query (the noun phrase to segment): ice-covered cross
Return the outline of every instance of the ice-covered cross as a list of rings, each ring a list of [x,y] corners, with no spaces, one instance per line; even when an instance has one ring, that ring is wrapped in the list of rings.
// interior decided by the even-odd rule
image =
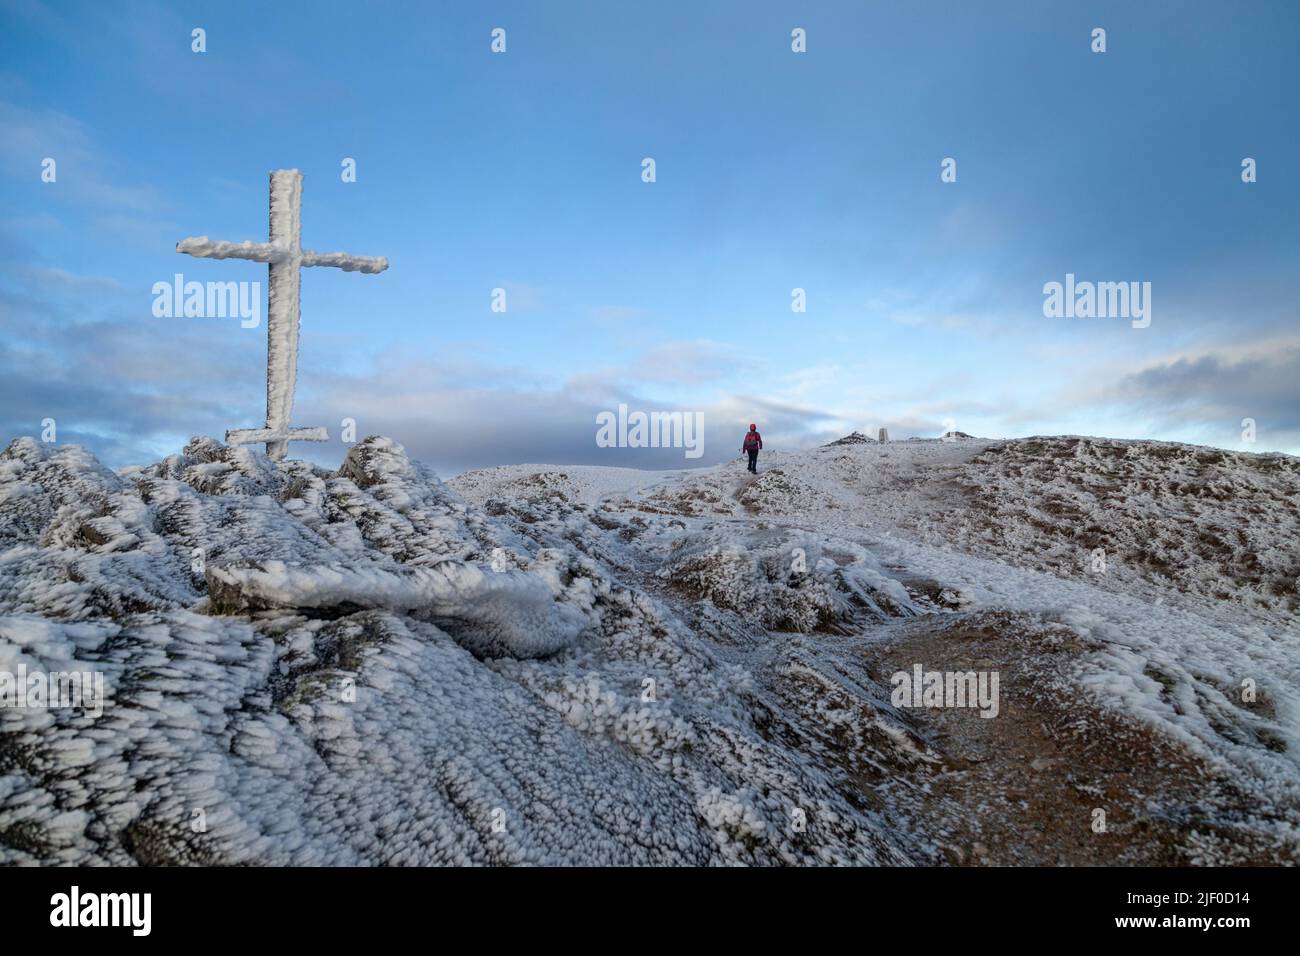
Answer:
[[[339,252],[321,253],[301,249],[301,210],[302,174],[296,169],[271,171],[270,178],[270,216],[269,243],[214,241],[205,236],[186,238],[177,244],[176,251],[198,257],[220,259],[235,258],[269,263],[268,294],[267,410],[264,428],[227,430],[227,444],[266,443],[267,456],[276,460],[284,458],[289,440],[327,441],[327,428],[294,428],[290,426],[296,380],[300,311],[300,266],[327,266],[373,274],[382,272],[389,266],[385,257],[362,257]]]

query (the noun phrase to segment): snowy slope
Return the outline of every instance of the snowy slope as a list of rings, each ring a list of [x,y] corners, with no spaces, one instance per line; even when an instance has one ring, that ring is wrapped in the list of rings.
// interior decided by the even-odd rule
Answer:
[[[1293,862],[1300,844],[1300,651],[1295,583],[1300,574],[1300,461],[1167,445],[1068,439],[865,443],[762,456],[756,478],[740,462],[698,471],[656,473],[576,466],[512,466],[465,474],[444,485],[387,438],[355,445],[337,473],[200,438],[158,465],[112,473],[80,449],[16,440],[0,456],[0,671],[93,669],[104,674],[110,702],[99,719],[68,710],[0,709],[0,863],[652,863]],[[923,712],[891,706],[889,674],[912,664],[991,667],[1003,673],[1004,716]],[[1101,835],[1089,826],[1099,805],[1112,823]],[[1244,678],[1259,686],[1256,701],[1240,701]],[[1105,573],[1091,571],[1097,547],[1109,553]]]

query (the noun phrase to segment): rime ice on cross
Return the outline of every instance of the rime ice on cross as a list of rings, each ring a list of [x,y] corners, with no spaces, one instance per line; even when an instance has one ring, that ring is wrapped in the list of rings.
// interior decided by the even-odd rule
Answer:
[[[226,432],[227,444],[266,443],[267,456],[276,460],[284,458],[289,440],[328,441],[326,428],[292,428],[290,424],[296,379],[300,312],[300,266],[327,266],[376,275],[388,268],[387,258],[354,256],[346,253],[318,253],[301,248],[301,212],[302,174],[296,169],[272,171],[270,175],[270,226],[268,243],[214,241],[205,236],[186,238],[176,245],[177,251],[199,257],[219,259],[236,258],[269,263],[268,302],[267,410],[265,427],[254,429],[233,429]]]

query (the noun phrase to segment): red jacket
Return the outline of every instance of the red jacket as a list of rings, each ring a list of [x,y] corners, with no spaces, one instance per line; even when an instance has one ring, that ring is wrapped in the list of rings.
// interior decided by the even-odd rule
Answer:
[[[762,450],[762,442],[761,435],[755,430],[746,433],[742,447],[743,452]]]

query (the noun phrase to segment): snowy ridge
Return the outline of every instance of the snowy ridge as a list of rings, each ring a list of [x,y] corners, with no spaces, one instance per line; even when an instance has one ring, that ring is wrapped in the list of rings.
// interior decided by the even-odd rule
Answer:
[[[650,597],[617,584],[575,549],[538,545],[463,503],[391,442],[374,438],[354,448],[337,475],[201,438],[157,466],[114,476],[76,447],[53,450],[21,438],[1,458],[0,667],[63,668],[75,661],[105,673],[111,702],[98,722],[70,711],[4,710],[0,749],[0,858],[5,862],[443,863],[542,862],[906,861],[876,820],[846,802],[823,770],[764,740],[751,723],[749,675],[721,660]],[[512,636],[537,638],[544,589],[546,622],[566,641],[584,626],[582,647],[546,661],[520,659],[544,648],[512,646]],[[793,803],[820,810],[810,844],[779,835]],[[481,657],[485,635],[520,657]],[[230,591],[257,613],[224,615]],[[500,548],[513,570],[483,570]],[[653,705],[640,700],[647,677],[658,685]],[[207,831],[191,832],[194,810],[205,811]],[[194,549],[203,549],[204,571],[192,568]],[[325,592],[334,606],[317,615]]]
[[[625,863],[694,864],[998,862],[1002,827],[1049,831],[1024,862],[1295,862],[1300,821],[1300,638],[1284,577],[1297,553],[1296,501],[1296,460],[1246,455],[1214,465],[1245,500],[1196,496],[1197,482],[1158,494],[1097,532],[1044,522],[1037,508],[1061,495],[1097,495],[1093,471],[1116,468],[1107,443],[1082,441],[853,443],[796,454],[765,453],[752,479],[738,465],[666,474],[564,466],[512,466],[464,475],[445,485],[388,438],[367,438],[333,472],[200,438],[160,464],[111,473],[83,450],[16,439],[0,456],[0,671],[92,669],[104,676],[109,701],[99,719],[70,709],[0,708],[0,863]],[[969,652],[960,665],[1002,669],[1006,719],[957,723],[890,704],[890,671]],[[1200,523],[1243,524],[1241,547],[1252,548],[1250,514],[1270,513],[1273,548],[1251,562],[1231,548],[1195,551],[1197,563],[1152,573],[1138,544],[1192,495]],[[1149,484],[1187,463],[1137,442],[1124,455]],[[1118,556],[1103,580],[1080,571],[1095,542],[1099,534]],[[1114,838],[1086,842],[1090,808],[1101,802],[1112,812]],[[1236,691],[1245,676],[1258,682],[1259,702],[1243,706]],[[1007,477],[1033,468],[1051,492]]]

